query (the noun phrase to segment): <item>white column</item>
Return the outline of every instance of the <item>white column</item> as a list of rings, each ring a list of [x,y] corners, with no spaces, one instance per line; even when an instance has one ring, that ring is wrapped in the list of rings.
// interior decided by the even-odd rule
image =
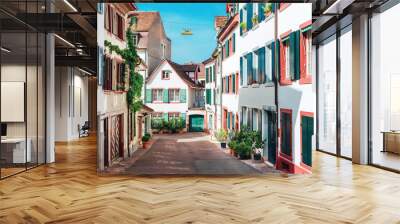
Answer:
[[[353,20],[352,29],[353,32],[352,37],[352,71],[353,75],[352,84],[352,90],[353,98],[352,102],[353,106],[352,113],[352,159],[354,163],[361,164],[368,164],[368,15],[363,15]]]
[[[46,163],[51,163],[55,161],[55,147],[54,143],[55,129],[55,49],[54,34],[47,34],[46,39],[46,49],[47,47],[46,56],[46,61],[47,65],[46,70],[46,147]]]

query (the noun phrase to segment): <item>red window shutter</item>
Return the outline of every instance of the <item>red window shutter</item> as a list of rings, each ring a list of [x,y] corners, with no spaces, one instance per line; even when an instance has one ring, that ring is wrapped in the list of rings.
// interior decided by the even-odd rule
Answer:
[[[304,79],[305,77],[306,79],[306,40],[305,35],[306,34],[302,33],[300,35],[300,77]]]
[[[286,59],[285,48],[285,44],[283,41],[282,44],[280,46],[280,68],[281,66],[280,70],[281,74],[280,77],[280,81],[282,82],[286,79],[285,75],[286,71]]]

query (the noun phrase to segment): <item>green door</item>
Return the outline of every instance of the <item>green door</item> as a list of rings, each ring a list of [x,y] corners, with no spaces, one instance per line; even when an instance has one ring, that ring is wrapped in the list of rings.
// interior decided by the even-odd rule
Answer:
[[[276,113],[271,111],[267,111],[267,123],[268,121],[267,128],[267,137],[268,157],[268,161],[275,165],[276,162],[276,142],[277,144],[276,135]]]
[[[189,118],[189,131],[192,132],[202,132],[204,128],[204,119],[203,115],[190,115]]]
[[[311,117],[306,116],[302,116],[301,120],[302,140],[302,162],[307,165],[311,167],[312,165],[312,145],[313,125],[313,118]]]

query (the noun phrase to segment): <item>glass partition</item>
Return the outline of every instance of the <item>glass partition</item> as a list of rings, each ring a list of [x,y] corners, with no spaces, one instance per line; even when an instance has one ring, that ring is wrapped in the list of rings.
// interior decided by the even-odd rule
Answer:
[[[337,78],[336,65],[336,36],[334,35],[319,45],[318,50],[318,117],[319,121],[318,126],[319,133],[318,134],[318,149],[324,151],[331,153],[336,154],[336,132],[337,128],[336,121],[336,98],[337,94],[336,87]]]

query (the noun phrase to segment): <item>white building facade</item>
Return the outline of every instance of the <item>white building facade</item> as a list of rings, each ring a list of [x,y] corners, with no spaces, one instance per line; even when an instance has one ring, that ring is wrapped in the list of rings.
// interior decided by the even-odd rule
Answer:
[[[262,132],[262,136],[266,141],[265,147],[262,153],[265,160],[273,164],[279,169],[292,173],[311,173],[312,151],[315,147],[314,123],[315,103],[315,88],[311,65],[312,58],[311,25],[311,4],[303,4],[241,3],[239,7],[240,27],[240,36],[237,41],[240,58],[237,63],[240,67],[240,76],[239,105],[241,113],[241,124]]]
[[[205,114],[204,105],[198,105],[198,102],[204,102],[204,87],[200,85],[190,78],[185,72],[182,65],[177,64],[169,60],[163,60],[161,63],[148,78],[146,81],[146,90],[145,105],[154,110],[151,118],[162,118],[165,120],[182,117],[186,121],[187,125],[190,125],[190,120],[192,116],[202,116],[203,122]],[[203,131],[204,127],[201,128]]]

